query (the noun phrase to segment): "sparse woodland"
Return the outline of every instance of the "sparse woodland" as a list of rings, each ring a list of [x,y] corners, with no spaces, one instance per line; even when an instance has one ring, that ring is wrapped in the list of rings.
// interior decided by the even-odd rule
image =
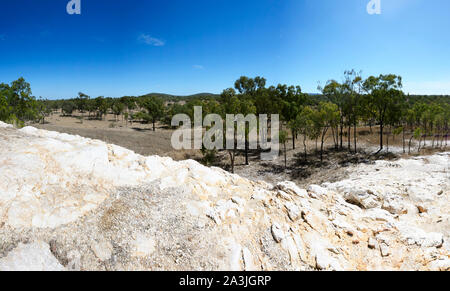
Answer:
[[[362,78],[361,74],[353,70],[345,72],[342,81],[330,80],[318,88],[322,94],[313,95],[302,92],[301,86],[280,85],[267,87],[265,79],[261,77],[249,78],[243,76],[236,81],[233,88],[225,89],[220,95],[204,94],[182,97],[160,94],[152,94],[136,97],[127,96],[120,98],[91,97],[80,92],[76,98],[64,100],[49,100],[33,97],[30,85],[22,78],[9,84],[0,83],[0,120],[14,124],[19,127],[27,124],[40,122],[44,123],[47,116],[57,113],[63,116],[71,116],[76,111],[81,123],[85,118],[102,120],[108,113],[115,115],[115,122],[129,123],[138,122],[151,124],[154,132],[158,123],[170,126],[173,115],[182,113],[190,116],[193,121],[194,106],[202,106],[204,115],[215,113],[225,118],[225,114],[279,114],[282,124],[280,140],[282,153],[289,147],[295,149],[298,139],[303,144],[304,158],[307,159],[306,139],[315,141],[317,155],[323,160],[325,139],[331,137],[334,149],[356,153],[359,149],[357,134],[357,129],[362,126],[377,127],[379,134],[379,152],[389,146],[389,141],[400,135],[403,142],[403,153],[409,153],[419,150],[423,147],[446,149],[448,140],[450,113],[450,96],[415,96],[405,95],[402,90],[402,77],[390,74]],[[248,133],[250,129],[246,128],[246,150],[229,152],[231,166],[233,170],[235,154],[241,153],[245,158],[245,163],[249,164]],[[204,163],[208,164],[214,159],[216,151],[203,149]]]

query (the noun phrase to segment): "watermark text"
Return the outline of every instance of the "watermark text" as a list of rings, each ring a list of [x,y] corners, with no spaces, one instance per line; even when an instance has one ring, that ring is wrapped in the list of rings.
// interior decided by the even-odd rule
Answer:
[[[370,1],[367,5],[367,13],[371,15],[377,14],[377,15],[381,14],[381,0],[370,0]]]
[[[67,5],[66,8],[66,10],[69,15],[73,15],[75,14],[80,15],[81,13],[81,0],[70,0]]]

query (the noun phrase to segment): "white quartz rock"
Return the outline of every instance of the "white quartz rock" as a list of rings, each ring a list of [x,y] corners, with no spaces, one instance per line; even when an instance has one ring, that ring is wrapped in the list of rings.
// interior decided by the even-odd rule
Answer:
[[[327,189],[318,185],[311,185],[308,187],[308,191],[311,197],[317,199],[322,198],[327,195],[328,191]]]
[[[21,244],[13,250],[5,257],[0,259],[0,271],[64,271],[65,269],[58,261],[50,251],[50,247],[47,243],[40,241],[29,244]]]
[[[5,123],[1,121],[0,122],[0,128],[11,128],[14,127],[10,124]]]
[[[274,223],[271,228],[271,230],[274,240],[278,243],[279,243],[284,239],[285,235],[285,234],[278,223]]]
[[[299,188],[295,183],[289,181],[285,181],[277,184],[276,188],[292,195],[296,195],[300,197],[306,198],[308,194],[306,190],[304,189]]]
[[[443,234],[439,233],[432,232],[428,233],[421,229],[404,224],[400,224],[399,229],[402,238],[407,244],[412,245],[417,245],[423,247],[441,247],[444,243],[444,239]]]

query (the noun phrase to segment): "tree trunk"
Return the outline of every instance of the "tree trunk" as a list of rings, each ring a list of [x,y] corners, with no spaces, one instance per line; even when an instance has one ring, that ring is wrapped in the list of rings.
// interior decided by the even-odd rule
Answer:
[[[287,169],[287,152],[286,143],[284,143],[284,159],[285,169]]]
[[[232,174],[234,174],[234,167],[235,159],[235,155],[233,151],[229,151],[230,158],[231,170]]]
[[[155,125],[156,121],[154,119],[152,123],[153,123],[153,130],[155,133],[156,129]]]
[[[335,131],[334,127],[330,128],[332,129],[333,142],[336,150],[337,148],[338,150],[338,145],[337,143]]]
[[[424,147],[426,147],[427,131],[428,133],[427,129],[427,125],[425,125],[424,141]]]
[[[408,154],[411,154],[411,148],[412,140],[414,136],[411,136],[410,140],[409,141]]]
[[[306,134],[305,134],[303,139],[304,153],[304,159],[306,163],[307,157],[307,151],[306,138]]]
[[[295,147],[295,140],[296,134],[293,130],[292,132],[292,136],[293,146],[293,150],[297,149]]]
[[[406,153],[405,144],[405,128],[406,128],[404,124],[403,123],[402,133],[402,137],[403,149],[403,153]]]
[[[384,126],[382,122],[381,121],[380,128],[380,148],[378,152],[376,153],[380,153],[383,149],[383,139],[384,131],[383,133]]]
[[[422,137],[419,138],[418,152],[419,153],[420,153],[421,145]]]
[[[354,151],[356,155],[357,152],[357,125],[355,121],[354,126]]]
[[[335,132],[336,140],[336,149],[339,149],[339,126],[337,126],[336,129],[336,134]]]
[[[348,151],[351,152],[351,126],[349,122],[348,133]]]
[[[248,154],[249,148],[249,144],[248,137],[246,137],[245,146],[245,165],[247,165],[248,167],[249,163]]]
[[[324,130],[322,134],[321,143],[320,158],[322,164],[323,162],[323,155],[324,141],[327,130]]]
[[[386,137],[387,151],[388,153],[389,151],[389,132],[387,132]]]

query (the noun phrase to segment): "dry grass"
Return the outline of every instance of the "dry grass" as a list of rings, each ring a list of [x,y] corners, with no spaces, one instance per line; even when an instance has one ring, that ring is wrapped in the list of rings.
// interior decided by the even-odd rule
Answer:
[[[245,159],[241,151],[236,158],[236,164],[235,171],[242,176],[257,180],[264,180],[268,182],[275,182],[281,179],[292,180],[300,184],[321,183],[327,181],[335,181],[345,177],[345,168],[352,164],[359,163],[369,163],[377,159],[395,159],[408,156],[403,153],[403,146],[402,135],[389,137],[389,148],[391,153],[384,152],[378,155],[372,155],[379,148],[379,127],[359,127],[357,131],[357,155],[348,151],[348,143],[347,130],[344,131],[343,144],[344,150],[335,150],[331,129],[325,139],[324,161],[320,162],[319,156],[316,150],[316,142],[312,140],[307,141],[308,156],[305,162],[303,155],[303,144],[301,139],[296,141],[296,150],[292,149],[292,139],[287,142],[287,150],[288,168],[284,168],[284,158],[271,162],[264,162],[260,160],[260,153],[256,151],[250,152],[250,166],[244,166]],[[107,115],[104,120],[91,120],[86,116],[81,124],[78,113],[72,117],[63,117],[59,114],[55,114],[46,119],[46,124],[33,125],[39,128],[83,136],[88,138],[97,139],[124,147],[146,156],[152,155],[169,156],[176,160],[194,159],[200,161],[203,154],[198,150],[174,150],[171,145],[172,130],[158,124],[156,132],[152,132],[152,124],[135,123],[131,124],[121,120],[116,121],[114,115]],[[217,158],[213,165],[229,170],[230,166],[229,156],[226,151],[222,151],[217,154]],[[412,148],[412,155],[428,155],[445,149],[437,149],[425,148],[418,152],[416,142]],[[354,151],[353,128],[350,137],[351,150]],[[404,139],[409,139],[410,135],[406,135]],[[431,140],[426,143],[431,147]],[[406,141],[406,152],[408,145]],[[320,147],[320,140],[317,146]]]

